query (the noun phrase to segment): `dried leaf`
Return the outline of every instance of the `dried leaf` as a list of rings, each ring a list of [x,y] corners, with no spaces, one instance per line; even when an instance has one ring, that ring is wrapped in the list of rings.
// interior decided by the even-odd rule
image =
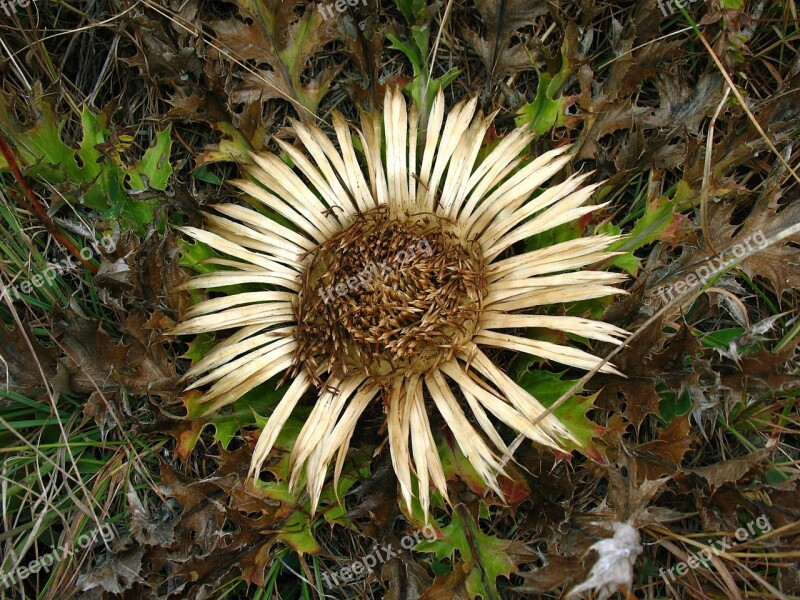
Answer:
[[[644,479],[655,480],[665,475],[672,475],[679,470],[683,457],[691,448],[693,437],[691,430],[690,415],[686,414],[675,418],[667,427],[660,432],[656,440],[642,444],[630,451],[637,458],[639,476]]]
[[[307,120],[313,117],[333,78],[342,66],[334,62],[319,69],[314,63],[325,46],[340,36],[334,20],[326,20],[314,5],[304,5],[302,16],[298,17],[293,9],[301,3],[296,0],[236,0],[243,17],[249,19],[249,23],[236,19],[230,19],[209,23],[226,53],[213,53],[218,61],[235,60],[255,65],[255,69],[249,69],[239,75],[239,81],[229,85],[230,104],[259,105],[272,98],[280,98],[292,102],[301,119]]]
[[[675,334],[668,337],[663,334],[663,323],[656,322],[640,335],[614,359],[618,367],[626,375],[625,379],[599,375],[594,381],[603,388],[599,396],[603,406],[607,406],[622,410],[623,415],[638,428],[648,414],[659,414],[659,405],[662,399],[656,391],[656,383],[662,383],[675,392],[680,392],[680,384],[687,379],[693,381],[698,377],[691,364],[687,366],[684,362],[687,357],[694,357],[702,351],[700,345],[687,327],[683,327]]]
[[[709,207],[709,222],[713,224],[710,230],[711,242],[725,262],[735,260],[734,252],[743,254],[751,249],[759,249],[756,253],[746,258],[737,266],[751,278],[761,277],[769,281],[779,298],[787,289],[800,289],[800,254],[796,246],[800,241],[800,233],[788,237],[777,243],[767,246],[768,239],[783,230],[800,222],[800,203],[790,203],[783,208],[779,204],[782,195],[780,185],[775,185],[768,188],[755,204],[742,225],[731,223],[734,214],[739,208],[736,202],[720,202]],[[681,265],[689,261],[714,266],[719,260],[710,249],[704,248],[694,252],[688,252],[682,257]]]
[[[412,557],[404,553],[383,563],[380,574],[381,579],[388,582],[387,589],[383,597],[386,600],[417,600],[422,597],[426,590],[430,589],[432,579],[425,568],[414,561]]]
[[[155,338],[144,345],[132,336],[125,336],[118,343],[101,329],[100,322],[82,318],[68,312],[59,326],[64,336],[59,340],[67,359],[65,364],[70,373],[70,387],[76,393],[114,392],[123,388],[135,394],[175,393],[178,377],[175,370],[174,360],[170,359],[164,347]]]
[[[584,581],[588,575],[590,567],[578,556],[564,556],[554,555],[548,557],[545,565],[531,572],[525,572],[520,575],[526,583],[518,590],[531,594],[549,592],[572,585],[578,581]]]
[[[713,489],[729,482],[734,483],[738,482],[744,475],[754,467],[760,464],[768,456],[768,452],[764,448],[746,456],[734,459],[720,461],[708,466],[689,469],[684,472],[699,475],[705,479]]]
[[[115,594],[120,594],[130,589],[136,584],[145,581],[138,575],[141,569],[144,552],[144,548],[135,548],[110,556],[104,564],[95,568],[91,572],[79,575],[76,584],[80,591],[99,589]]]
[[[703,74],[693,85],[680,60],[686,55],[685,43],[674,39],[665,39],[659,30],[661,15],[655,2],[639,3],[637,10],[624,13],[625,22],[618,22],[612,17],[610,44],[614,57],[609,66],[607,75],[593,72],[585,60],[574,59],[575,64],[584,64],[577,73],[581,89],[577,102],[584,123],[578,142],[577,158],[604,161],[609,154],[620,174],[629,170],[649,169],[653,166],[659,169],[673,169],[684,163],[690,134],[696,133],[698,127],[715,111],[722,93],[722,78],[716,73]],[[642,93],[642,88],[649,83],[656,87],[657,99]],[[616,133],[614,137],[603,143],[603,138]]]
[[[44,346],[28,327],[23,331],[18,328],[10,329],[4,325],[0,325],[0,371],[3,375],[5,387],[17,393],[28,396],[37,397],[43,394],[45,381],[53,381],[56,376],[58,353],[56,348]],[[44,380],[39,371],[40,366],[44,375]]]
[[[453,571],[444,575],[437,576],[432,584],[419,600],[471,600],[471,596],[467,592],[465,585],[466,574],[463,568],[459,568],[460,562]]]
[[[548,13],[547,3],[527,0],[476,0],[476,6],[481,16],[486,33],[485,37],[468,28],[464,28],[463,35],[482,60],[490,79],[496,81],[523,70],[529,70],[535,67],[533,59],[539,52],[519,41],[518,30],[535,23],[538,18]]]
[[[175,523],[170,523],[170,519],[157,518],[152,515],[148,507],[143,504],[135,490],[130,488],[127,495],[129,515],[130,519],[129,526],[131,537],[140,544],[150,546],[159,546],[168,547],[173,544]]]

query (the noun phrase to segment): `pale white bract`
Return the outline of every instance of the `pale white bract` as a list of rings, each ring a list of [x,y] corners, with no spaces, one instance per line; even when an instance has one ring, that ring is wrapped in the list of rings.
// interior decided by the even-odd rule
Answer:
[[[404,501],[410,510],[416,495],[427,518],[432,485],[447,499],[446,480],[429,419],[429,409],[438,410],[461,450],[490,488],[502,496],[498,480],[510,451],[493,423],[500,422],[536,442],[559,450],[573,435],[533,397],[513,380],[480,349],[493,346],[530,354],[552,362],[589,370],[603,361],[580,349],[507,333],[508,329],[544,328],[617,344],[626,332],[610,324],[577,317],[538,314],[542,306],[618,294],[623,275],[585,268],[617,255],[607,249],[616,237],[600,235],[572,240],[519,255],[503,256],[512,244],[578,218],[604,205],[584,205],[598,185],[582,186],[588,175],[576,175],[533,195],[569,162],[566,148],[555,149],[527,162],[522,154],[535,135],[520,128],[505,136],[480,162],[477,158],[492,120],[476,111],[476,99],[459,103],[447,115],[442,93],[434,101],[417,159],[419,113],[398,90],[388,90],[383,115],[363,114],[359,129],[351,128],[339,113],[333,116],[336,145],[318,127],[294,122],[293,128],[304,151],[278,140],[295,167],[291,168],[275,154],[257,154],[246,170],[253,180],[235,182],[249,197],[293,224],[291,229],[250,208],[229,204],[213,206],[205,229],[186,227],[182,231],[230,258],[215,261],[227,268],[192,278],[187,287],[211,289],[237,284],[256,284],[255,291],[206,300],[192,307],[173,333],[188,334],[230,329],[236,330],[189,370],[190,388],[210,385],[201,400],[211,413],[259,385],[295,366],[290,386],[260,434],[250,470],[256,476],[297,404],[313,389],[318,397],[293,447],[290,485],[297,488],[304,474],[313,512],[317,506],[332,460],[336,487],[357,422],[372,402],[383,401],[391,456]],[[474,309],[468,326],[453,329],[448,321],[438,331],[454,331],[453,343],[425,342],[445,358],[402,359],[402,370],[380,358],[360,369],[355,341],[343,357],[316,352],[297,363],[303,344],[297,308],[312,278],[310,263],[313,252],[367,215],[382,210],[397,224],[426,213],[445,226],[465,257],[469,246],[483,267],[472,288]],[[415,304],[421,324],[437,312]],[[397,277],[414,277],[414,267]],[[360,141],[359,153],[352,142],[354,133]],[[350,293],[345,301],[356,303],[360,299]],[[607,363],[599,371],[617,373]],[[405,348],[401,330],[396,347]]]

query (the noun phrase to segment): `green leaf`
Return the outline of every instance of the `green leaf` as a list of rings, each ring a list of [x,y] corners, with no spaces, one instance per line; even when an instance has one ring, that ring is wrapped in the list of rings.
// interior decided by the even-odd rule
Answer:
[[[441,529],[444,538],[430,542],[422,541],[414,547],[415,551],[433,553],[439,562],[454,558],[456,550],[460,555],[462,561],[454,568],[462,568],[466,574],[466,587],[471,598],[498,598],[496,579],[501,576],[507,577],[516,571],[522,552],[522,544],[485,534],[467,511],[457,509],[453,511],[451,522]]]
[[[647,206],[645,213],[635,224],[633,229],[625,239],[618,242],[624,249],[634,250],[654,242],[660,238],[667,228],[671,226],[675,221],[674,203],[666,197]]]
[[[485,494],[489,491],[484,481],[477,472],[472,464],[462,452],[450,434],[438,435],[437,450],[441,460],[444,473],[447,480],[454,480],[456,477],[462,481],[475,493],[479,495]]]
[[[428,13],[426,0],[395,0],[395,4],[409,23],[414,23],[424,18]]]
[[[422,56],[418,47],[409,42],[405,42],[393,34],[387,33],[386,36],[391,42],[390,48],[401,52],[408,58],[412,65],[415,75],[419,74],[423,68],[423,63]]]
[[[597,395],[586,396],[573,395],[552,413],[564,424],[578,441],[579,446],[565,440],[567,449],[576,449],[593,460],[602,463],[607,461],[594,441],[604,433],[605,429],[591,421],[586,415],[593,407],[593,403]],[[546,407],[550,407],[575,384],[577,380],[562,380],[563,373],[555,373],[537,368],[534,358],[524,360],[515,372],[517,383],[527,391]]]
[[[560,243],[581,237],[582,233],[579,222],[573,221],[574,222],[565,223],[556,227],[530,237],[525,239],[525,252],[529,252],[538,249],[551,246]]]
[[[231,124],[226,122],[219,122],[216,127],[222,132],[225,137],[221,140],[217,149],[207,151],[200,154],[196,160],[196,169],[210,163],[221,162],[237,162],[241,164],[250,164],[252,160],[249,153],[254,149],[245,136]]]
[[[659,414],[667,424],[671,423],[675,418],[684,415],[692,409],[693,403],[688,388],[683,390],[683,392],[679,395],[669,389],[666,385],[659,383],[656,390],[661,400],[659,404]]]
[[[286,544],[298,553],[315,554],[319,553],[321,549],[314,536],[308,511],[303,511],[297,510],[285,521],[277,537],[281,541]]]
[[[171,148],[170,125],[158,135],[156,145],[148,151],[138,165],[130,167],[122,162],[122,152],[129,144],[130,136],[119,135],[113,146],[108,141],[112,138],[104,114],[94,114],[87,106],[81,112],[82,137],[77,149],[70,148],[61,140],[61,133],[66,121],[59,124],[52,106],[38,94],[33,99],[35,119],[33,126],[25,127],[6,112],[8,100],[0,93],[0,131],[12,141],[20,164],[26,171],[26,175],[39,177],[51,184],[71,184],[74,190],[67,189],[67,198],[77,198],[77,202],[100,212],[104,220],[121,220],[142,235],[153,220],[158,199],[154,197],[142,202],[132,199],[126,186],[128,179],[137,189],[145,189],[143,175],[153,189],[164,190],[172,168],[169,162],[169,152]],[[8,168],[3,160],[0,168]]]
[[[699,338],[701,343],[704,347],[716,349],[727,350],[734,346],[739,356],[757,352],[760,348],[758,343],[753,342],[742,344],[741,339],[746,333],[744,328],[737,327],[718,330],[704,335],[699,331],[692,332]]]
[[[412,65],[414,77],[404,88],[410,94],[412,99],[420,108],[421,114],[427,114],[439,89],[447,87],[456,79],[460,72],[457,68],[452,69],[440,77],[433,79],[429,79],[429,70],[426,63],[428,52],[430,32],[427,24],[410,26],[411,41],[407,42],[392,34],[387,34],[387,38],[392,42],[390,48],[401,52],[408,58]]]
[[[191,360],[193,365],[200,361],[214,346],[214,339],[211,334],[203,333],[196,336],[192,341],[188,343],[189,349],[183,356],[183,358],[187,358]]]
[[[203,165],[192,172],[192,176],[196,179],[214,185],[222,185],[222,180],[215,174],[210,172],[205,165]]]
[[[562,97],[555,97],[567,75],[562,72],[555,76],[551,76],[546,73],[540,73],[536,96],[533,101],[520,107],[515,124],[520,127],[526,126],[536,133],[536,137],[540,137],[555,127],[565,124],[565,110],[566,100]]]
[[[171,123],[164,130],[157,134],[155,144],[146,151],[142,159],[129,172],[131,189],[138,190],[154,189],[163,191],[173,171],[170,161],[170,155],[172,146],[171,131]]]
[[[60,132],[63,125],[57,125],[53,108],[50,103],[42,99],[34,100],[36,122],[31,128],[24,132],[20,130],[20,125],[13,121],[4,95],[0,94],[0,131],[15,143],[20,168],[31,167],[29,174],[36,175],[44,171],[53,174],[60,169],[73,176],[80,171],[73,151],[61,139]],[[7,170],[8,166],[4,157],[0,156],[0,168]],[[59,182],[67,179],[61,172]]]
[[[740,327],[733,327],[712,332],[706,335],[702,336],[700,340],[702,345],[708,348],[727,349],[730,345],[732,343],[740,338],[745,332],[744,328]]]
[[[615,257],[603,264],[603,268],[618,267],[633,275],[635,275],[640,267],[640,260],[634,255],[632,251],[628,251],[616,257]],[[599,234],[613,236],[621,235],[622,232],[620,227],[608,221],[597,228],[595,233]],[[618,241],[616,245],[621,245]]]
[[[276,388],[276,380],[271,380],[252,390],[233,403],[222,408],[212,415],[202,416],[207,407],[205,403],[198,402],[200,396],[188,395],[185,399],[185,404],[188,412],[187,418],[194,420],[201,420],[206,425],[213,425],[215,429],[214,440],[226,449],[233,438],[241,428],[256,424],[257,420],[256,414],[264,411],[269,406],[274,406],[284,395],[286,387]]]
[[[628,253],[627,257],[622,255],[610,263],[624,268],[634,276],[640,267],[639,259],[633,256],[634,251],[665,237],[671,229],[677,226],[681,216],[676,212],[677,192],[675,200],[664,196],[651,203],[647,204],[643,215],[636,221],[632,230],[623,238],[609,246],[609,251],[623,251]],[[611,233],[608,226],[602,232]]]
[[[533,101],[521,107],[516,122],[518,127],[526,126],[534,131],[538,138],[555,127],[565,125],[568,119],[566,109],[570,100],[559,95],[568,80],[572,75],[573,69],[569,57],[575,52],[570,50],[570,36],[566,35],[561,47],[561,66],[558,73],[538,72],[539,79],[536,94]]]
[[[179,242],[181,253],[181,257],[179,262],[180,266],[194,270],[199,273],[207,273],[219,270],[219,265],[215,265],[204,263],[208,259],[220,257],[211,247],[204,243],[199,241],[191,241],[181,238]]]

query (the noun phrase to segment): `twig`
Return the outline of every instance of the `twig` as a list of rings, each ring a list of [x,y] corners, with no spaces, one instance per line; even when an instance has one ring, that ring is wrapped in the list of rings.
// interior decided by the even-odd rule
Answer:
[[[37,215],[53,238],[64,247],[88,269],[93,275],[97,273],[97,267],[82,256],[80,252],[76,247],[55,225],[45,209],[37,199],[28,185],[19,167],[15,157],[2,135],[0,135],[0,150],[5,158],[14,177],[21,188],[28,204],[28,208]]]

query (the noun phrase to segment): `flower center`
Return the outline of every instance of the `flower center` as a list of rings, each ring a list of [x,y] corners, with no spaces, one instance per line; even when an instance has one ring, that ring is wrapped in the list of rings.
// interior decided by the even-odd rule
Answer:
[[[352,224],[322,244],[312,253],[294,309],[298,330],[296,338],[299,345],[294,368],[305,366],[319,385],[318,367],[327,358],[330,375],[341,376],[360,372],[379,380],[411,372],[422,373],[451,359],[473,336],[478,328],[486,286],[484,262],[479,244],[463,241],[449,221],[428,213],[397,218],[390,216],[386,207],[379,207],[358,216]]]

